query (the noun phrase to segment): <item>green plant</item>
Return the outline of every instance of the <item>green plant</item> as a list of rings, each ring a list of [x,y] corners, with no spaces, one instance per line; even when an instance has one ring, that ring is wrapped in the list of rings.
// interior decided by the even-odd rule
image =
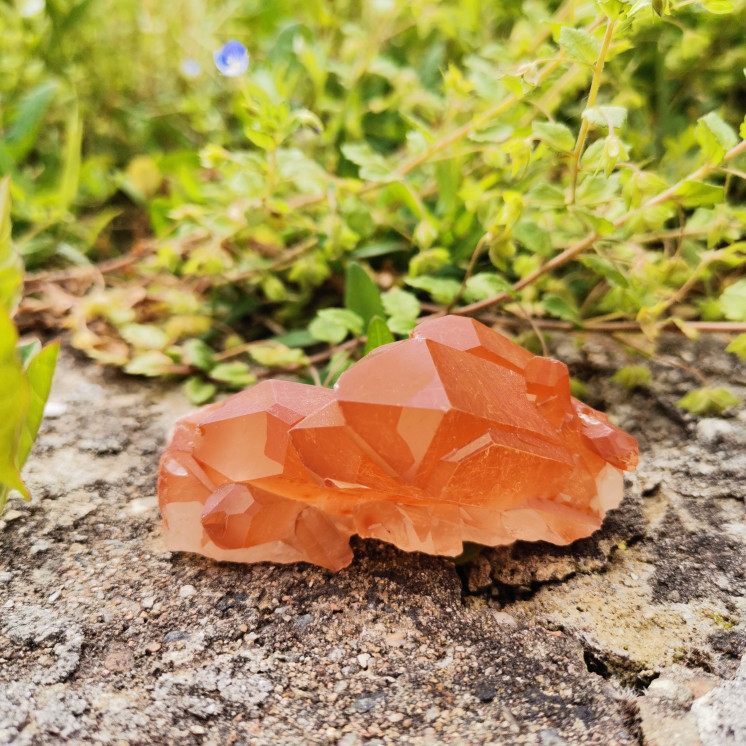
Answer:
[[[59,347],[56,343],[43,348],[36,342],[19,346],[17,333],[11,318],[20,298],[22,282],[22,265],[11,244],[9,178],[0,181],[0,380],[3,384],[0,388],[0,513],[4,507],[10,491],[15,489],[28,499],[30,495],[19,474],[35,440],[51,385]]]
[[[253,63],[244,77],[190,82],[170,121],[190,136],[171,144],[152,129],[127,142],[127,152],[140,158],[120,165],[119,188],[145,212],[155,238],[102,286],[71,300],[65,323],[73,330],[73,343],[95,358],[144,375],[186,375],[191,398],[203,402],[225,383],[240,386],[258,372],[256,352],[275,340],[268,366],[289,368],[335,360],[318,377],[331,382],[348,356],[379,340],[407,334],[421,312],[477,313],[496,308],[536,327],[637,332],[653,342],[665,327],[693,334],[715,328],[743,332],[746,316],[742,275],[746,252],[743,116],[738,97],[743,93],[746,50],[738,41],[746,13],[744,2],[550,1],[492,3],[416,0],[412,3],[302,3],[284,0],[220,23],[206,6],[202,48],[230,37],[246,40]],[[148,73],[128,70],[140,103]],[[99,146],[83,137],[83,164]],[[217,112],[209,127],[196,115],[200,108]]]

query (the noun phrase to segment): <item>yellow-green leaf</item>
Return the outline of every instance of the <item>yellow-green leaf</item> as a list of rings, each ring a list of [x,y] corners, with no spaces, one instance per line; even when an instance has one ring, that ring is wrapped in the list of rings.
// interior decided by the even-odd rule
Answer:
[[[18,468],[22,469],[30,452],[37,435],[43,416],[44,408],[48,398],[51,387],[59,351],[59,343],[55,343],[46,346],[31,359],[26,368],[26,375],[30,394],[28,407],[20,436],[16,460]]]
[[[728,408],[740,404],[740,399],[727,389],[719,387],[715,388],[705,387],[688,392],[676,405],[696,415],[717,415],[721,414]]]
[[[573,150],[575,143],[575,138],[568,127],[559,122],[533,122],[532,126],[534,134],[537,138],[544,141],[552,148],[559,151],[569,152]]]
[[[367,337],[365,347],[365,355],[378,347],[395,341],[394,337],[383,318],[379,316],[374,316],[369,323],[367,331]]]
[[[741,334],[726,347],[726,351],[737,355],[741,360],[746,360],[746,334]]]
[[[6,177],[0,183],[0,308],[4,308],[11,316],[20,300],[22,284],[22,263],[13,248],[11,239],[10,200],[10,178]]]
[[[597,62],[600,55],[601,46],[599,40],[584,30],[565,26],[561,28],[560,37],[560,46],[567,56],[578,61],[593,65]]]
[[[19,490],[26,498],[30,495],[21,478],[18,462],[18,453],[23,425],[28,411],[31,394],[28,381],[24,373],[21,361],[16,351],[17,333],[8,313],[4,308],[0,308],[0,380],[2,384],[0,388],[0,511],[4,505],[11,489]]]

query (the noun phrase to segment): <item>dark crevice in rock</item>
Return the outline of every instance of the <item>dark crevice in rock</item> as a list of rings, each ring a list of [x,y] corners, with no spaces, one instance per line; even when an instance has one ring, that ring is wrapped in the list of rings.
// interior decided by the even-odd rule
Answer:
[[[645,668],[643,664],[633,660],[619,656],[609,651],[602,651],[585,641],[581,641],[583,648],[583,659],[588,672],[598,675],[605,679],[610,680],[625,688],[633,690],[639,694],[645,692],[651,681],[658,677],[659,673]]]
[[[629,499],[619,508],[609,512],[601,530],[586,539],[581,539],[567,546],[558,546],[543,542],[518,542],[509,546],[483,549],[476,557],[455,567],[462,586],[462,601],[469,597],[485,597],[502,606],[532,599],[535,594],[545,587],[560,586],[577,575],[592,575],[605,573],[621,547],[630,548],[646,539],[646,525],[639,500]]]

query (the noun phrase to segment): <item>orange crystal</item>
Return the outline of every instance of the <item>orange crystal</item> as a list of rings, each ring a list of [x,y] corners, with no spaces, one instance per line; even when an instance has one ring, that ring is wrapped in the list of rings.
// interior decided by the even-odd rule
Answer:
[[[457,556],[465,541],[495,546],[521,539],[567,544],[598,529],[607,510],[617,506],[623,497],[623,472],[637,466],[637,442],[603,415],[570,396],[568,368],[559,361],[536,356],[473,319],[449,316],[419,324],[409,339],[379,347],[344,373],[333,390],[272,379],[181,419],[161,460],[158,490],[168,547],[172,550],[197,552],[218,560],[291,562],[306,561],[337,571],[351,562],[350,535],[381,539],[408,551]]]

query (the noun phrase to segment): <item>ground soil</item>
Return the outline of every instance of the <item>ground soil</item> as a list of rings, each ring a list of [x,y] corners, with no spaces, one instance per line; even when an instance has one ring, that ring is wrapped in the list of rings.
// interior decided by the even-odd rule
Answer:
[[[191,409],[177,387],[121,376],[63,351],[47,418],[25,473],[35,496],[30,504],[15,499],[0,519],[0,743],[213,744],[538,744],[620,744],[728,746],[746,744],[746,663],[740,662],[746,650],[746,411],[737,408],[720,418],[694,418],[674,405],[697,381],[689,372],[664,362],[652,362],[653,384],[628,393],[609,380],[614,370],[629,361],[608,340],[557,338],[552,349],[588,386],[588,400],[640,439],[642,459],[638,472],[628,480],[626,500],[596,535],[567,547],[523,543],[484,551],[460,566],[444,558],[405,553],[375,541],[356,541],[354,564],[337,574],[307,565],[230,565],[165,550],[154,491],[158,459],[174,419]],[[674,337],[664,340],[662,353],[746,399],[746,366],[724,352],[724,341],[707,337],[693,343]]]

